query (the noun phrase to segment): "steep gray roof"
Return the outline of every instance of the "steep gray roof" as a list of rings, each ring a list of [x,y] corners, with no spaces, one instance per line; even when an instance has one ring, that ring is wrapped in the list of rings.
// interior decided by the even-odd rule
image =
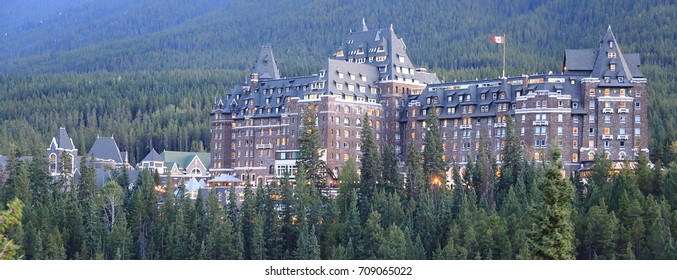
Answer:
[[[164,160],[157,152],[153,147],[150,152],[148,154],[142,161],[145,162],[163,162]]]
[[[59,148],[65,149],[67,150],[71,150],[75,149],[72,139],[69,136],[65,128],[61,128],[60,127],[56,137],[56,141]]]
[[[273,54],[272,47],[268,45],[263,45],[260,52],[255,65],[251,73],[257,73],[260,79],[280,79],[280,73],[278,68]]]
[[[594,66],[597,50],[589,49],[565,49],[564,65],[568,71],[592,71]]]
[[[595,50],[591,49],[573,50],[565,50],[564,63],[564,67],[566,74],[588,76],[600,79],[600,86],[630,86],[632,78],[643,78],[644,76],[640,70],[640,59],[639,54],[634,53],[630,54],[623,54],[610,25],[599,43],[599,48]],[[614,65],[615,69],[613,71],[610,65]]]
[[[328,90],[332,95],[345,95],[375,98],[378,96],[371,93],[371,88],[376,88],[379,80],[379,72],[377,68],[372,65],[344,61],[340,60],[329,59],[327,64]],[[359,87],[365,87],[365,93],[360,92]],[[343,84],[342,89],[337,89],[337,84]],[[350,91],[348,85],[354,86],[353,91]],[[339,73],[343,74],[343,78],[340,77]],[[356,78],[352,80],[351,76]]]
[[[124,163],[122,155],[115,141],[112,137],[98,137],[94,143],[88,154],[88,156],[94,155],[95,158],[105,160],[112,160],[120,164]]]
[[[497,104],[506,103],[516,103],[517,93],[526,94],[530,91],[546,90],[551,93],[560,90],[562,95],[570,95],[573,102],[577,102],[581,100],[580,84],[571,84],[571,77],[566,75],[543,75],[529,77],[533,79],[542,78],[545,82],[529,84],[527,92],[523,91],[523,85],[518,82],[523,81],[524,77],[509,77],[505,80],[497,79],[477,81],[467,81],[429,85],[420,95],[409,95],[407,104],[412,102],[417,105],[412,107],[405,106],[400,118],[401,121],[407,121],[409,117],[405,111],[432,108],[430,107],[442,108],[439,119],[462,119],[462,109],[464,105],[475,105],[471,118],[495,116],[497,109]],[[548,82],[549,78],[564,79],[563,82]],[[427,117],[421,114],[417,114],[416,120],[423,120]],[[501,91],[506,93],[506,99],[499,98]],[[488,110],[482,113],[481,106],[488,106]],[[515,113],[510,105],[509,113]],[[466,101],[465,96],[469,96],[470,100]],[[573,113],[584,113],[584,111],[577,111]],[[453,114],[451,108],[455,108]],[[431,100],[430,105],[427,100]],[[496,99],[493,98],[496,93]]]
[[[629,68],[610,26],[609,26],[605,35],[600,42],[600,46],[592,73],[591,72],[592,77],[600,78],[601,80],[605,77],[610,77],[609,82],[602,81],[599,85],[616,86],[630,84],[630,81],[633,77],[632,73]],[[611,58],[607,55],[611,52],[615,52],[616,56]],[[610,68],[612,64],[615,64],[615,69],[613,72]],[[624,77],[624,81],[619,81],[617,77]]]
[[[406,52],[406,46],[403,40],[396,35],[391,24],[391,27],[372,30],[365,28],[357,32],[351,32],[342,42],[337,51],[332,55],[332,59],[347,61],[357,61],[364,58],[366,64],[370,64],[379,67],[384,67],[384,71],[380,71],[380,76],[386,78],[386,80],[396,80],[399,78],[411,80],[416,79],[414,71],[408,71],[415,68],[412,63]],[[370,62],[369,58],[380,57],[385,55],[387,59],[380,61],[374,59]],[[407,72],[402,71],[398,72],[396,70],[397,66],[407,68]]]

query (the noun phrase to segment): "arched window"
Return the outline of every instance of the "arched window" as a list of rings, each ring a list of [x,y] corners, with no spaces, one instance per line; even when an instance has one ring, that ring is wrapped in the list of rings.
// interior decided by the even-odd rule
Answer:
[[[52,153],[49,157],[50,165],[50,172],[52,173],[56,173],[57,169],[57,158],[56,154]]]
[[[195,168],[191,170],[191,175],[200,176],[202,175],[202,171],[198,168]]]
[[[626,153],[623,151],[622,150],[619,154],[620,161],[621,160],[625,160],[627,157]]]

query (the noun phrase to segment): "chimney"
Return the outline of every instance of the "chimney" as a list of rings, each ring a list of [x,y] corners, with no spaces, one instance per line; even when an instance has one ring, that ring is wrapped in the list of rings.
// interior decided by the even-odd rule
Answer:
[[[251,92],[255,91],[258,86],[259,79],[258,77],[258,73],[252,73],[250,76],[250,90]]]

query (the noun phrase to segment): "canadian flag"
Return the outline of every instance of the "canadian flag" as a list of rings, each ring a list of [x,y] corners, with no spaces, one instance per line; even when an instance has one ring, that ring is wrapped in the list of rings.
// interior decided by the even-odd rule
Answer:
[[[504,44],[505,43],[505,39],[504,36],[493,36],[493,42],[500,44]]]

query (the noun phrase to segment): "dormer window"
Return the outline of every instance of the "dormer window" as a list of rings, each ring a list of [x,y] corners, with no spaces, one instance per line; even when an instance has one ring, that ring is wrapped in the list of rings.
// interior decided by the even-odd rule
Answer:
[[[608,52],[608,58],[614,58],[616,57],[616,53],[614,52]]]
[[[344,54],[343,50],[339,50],[337,53],[337,56],[344,56]]]
[[[616,64],[610,64],[610,71],[615,71],[616,67]]]
[[[610,77],[606,76],[608,77],[604,77],[604,79],[605,83],[609,83],[610,81]]]
[[[384,47],[385,46],[381,45],[379,46],[378,47],[378,52],[383,52],[384,51]]]
[[[625,82],[624,81],[624,78],[619,76],[618,78],[618,82],[621,83]]]
[[[398,56],[399,60],[400,63],[404,63],[405,59],[404,56]]]
[[[357,54],[364,54],[364,52],[363,47],[362,49],[361,47],[357,49]]]

